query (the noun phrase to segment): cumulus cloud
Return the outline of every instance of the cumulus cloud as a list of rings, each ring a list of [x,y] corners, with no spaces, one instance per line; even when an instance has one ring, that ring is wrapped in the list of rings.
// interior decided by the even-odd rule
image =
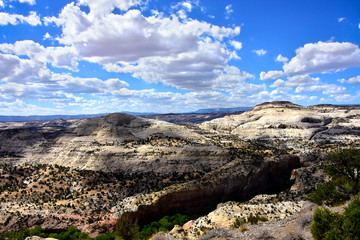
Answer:
[[[69,4],[63,9],[58,18],[46,18],[45,21],[55,23],[63,28],[63,36],[59,39],[60,43],[73,45],[79,52],[81,56],[95,62],[105,63],[121,61],[134,62],[143,57],[156,56],[164,56],[191,51],[197,48],[199,42],[204,41],[207,35],[218,39],[237,35],[241,32],[239,27],[231,28],[220,27],[195,20],[190,20],[185,23],[181,23],[176,17],[171,18],[145,17],[137,10],[131,10],[122,15],[110,14],[96,21],[92,21],[90,16],[81,11],[79,7],[73,4]]]
[[[295,87],[303,89],[307,89],[312,87],[312,86],[317,84],[321,81],[320,80],[319,78],[313,78],[308,75],[300,75],[296,76],[288,77],[287,81],[281,79],[277,79],[270,87],[282,89],[287,90],[291,90]],[[297,90],[296,90],[296,92],[302,92]]]
[[[0,8],[4,8],[4,2],[1,0],[0,1]]]
[[[147,17],[143,16],[138,10],[132,9],[123,14],[108,14],[95,21],[92,16],[81,11],[79,7],[72,3],[67,5],[57,17],[44,18],[45,24],[53,23],[62,27],[63,33],[59,39],[60,43],[72,46],[77,51],[79,58],[104,65],[104,70],[116,72],[129,73],[134,77],[153,83],[159,83],[189,90],[214,90],[219,78],[233,82],[228,76],[228,60],[238,57],[235,51],[229,50],[223,39],[237,36],[240,32],[240,27],[226,28],[195,20],[189,19],[183,22],[173,15],[169,17],[163,17],[159,15]],[[178,5],[189,12],[192,7],[191,2],[185,1]],[[243,81],[250,75],[242,71],[238,76],[238,82]],[[240,49],[242,44],[236,41],[229,42],[236,49]],[[223,85],[229,85],[226,81]]]
[[[84,94],[111,95],[111,92],[130,86],[125,82],[116,78],[112,79],[103,80],[96,78],[88,78],[74,77],[68,74],[62,74],[54,73],[46,69],[44,65],[27,59],[21,59],[16,56],[5,54],[0,54],[0,68],[1,72],[0,77],[0,82],[4,82],[0,86],[0,92],[6,96],[8,101],[13,101],[19,98],[23,100],[35,99],[40,101],[46,99],[55,99],[57,95],[60,99],[61,97],[68,98],[66,94]]]
[[[198,51],[184,53],[180,55],[163,57],[156,57],[142,58],[136,65],[128,64],[124,65],[112,64],[108,64],[104,66],[106,70],[115,72],[132,73],[134,77],[143,79],[146,81],[153,83],[161,83],[182,89],[191,90],[213,90],[218,88],[225,89],[225,88],[230,89],[244,82],[246,79],[253,78],[253,75],[241,71],[235,67],[226,66],[227,59],[229,56],[229,52],[223,52],[219,44],[208,44],[203,44]]]
[[[283,71],[279,71],[275,70],[276,71],[261,72],[260,75],[260,79],[263,80],[270,80],[279,78],[283,76],[284,74],[284,72]]]
[[[29,12],[31,13],[27,16],[16,14],[11,14],[3,12],[0,12],[0,25],[9,25],[7,24],[16,25],[22,23],[26,23],[33,26],[41,25],[41,22],[39,17],[36,12]]]
[[[289,91],[295,89],[295,93],[301,93],[320,92],[325,95],[329,95],[333,97],[337,96],[345,93],[347,89],[345,87],[334,84],[329,84],[321,82],[319,77],[315,78],[306,75],[297,75],[286,78],[288,80],[278,79],[269,87],[275,88],[281,90],[285,90]]]
[[[275,60],[277,62],[287,62],[290,60],[288,58],[283,56],[280,54],[279,54]]]
[[[339,79],[338,81],[342,83],[354,84],[359,83],[360,83],[360,75],[347,79]]]
[[[18,41],[13,44],[0,44],[0,52],[11,54],[19,55],[23,55],[27,56],[37,62],[42,63],[51,63],[55,67],[59,67],[66,68],[71,70],[76,71],[78,63],[77,60],[77,51],[72,47],[64,46],[66,47],[44,47],[40,45],[40,44],[30,40],[25,40],[23,41]]]
[[[264,56],[267,52],[267,51],[263,49],[258,49],[260,50],[253,50],[253,52],[257,54],[259,56]]]
[[[360,66],[360,50],[358,45],[352,43],[346,42],[321,42],[316,43],[312,43],[306,44],[302,47],[296,50],[296,56],[290,60],[290,62],[284,64],[283,68],[285,73],[288,75],[302,74],[317,73],[335,71]]]
[[[309,99],[309,97],[305,95],[295,94],[291,94],[286,91],[276,89],[270,92],[265,90],[260,92],[256,94],[251,95],[249,98],[256,99],[256,102],[260,103],[264,102],[275,101],[280,101],[278,100],[286,101],[297,102],[303,100]]]
[[[237,50],[243,49],[242,48],[242,43],[238,41],[233,40],[229,42],[231,43],[230,44]]]
[[[68,106],[80,106],[86,111],[104,111],[104,106],[111,111],[115,111],[122,107],[129,109],[134,108],[140,111],[147,111],[150,106],[158,111],[169,105],[180,111],[191,110],[201,107],[219,107],[219,103],[236,107],[241,99],[242,104],[253,105],[243,98],[249,94],[255,94],[266,89],[265,84],[252,84],[247,81],[255,77],[227,63],[232,59],[239,58],[235,50],[242,49],[242,43],[231,39],[240,34],[240,27],[227,28],[187,18],[183,20],[174,14],[167,18],[161,13],[146,17],[133,7],[140,4],[140,1],[82,0],[65,5],[58,16],[42,18],[45,25],[54,24],[61,28],[62,34],[56,40],[65,46],[45,47],[33,41],[28,40],[16,42],[12,44],[0,44],[0,99],[6,96],[9,103],[28,100],[46,101],[53,104],[58,108],[64,108]],[[106,71],[126,73],[151,83],[159,83],[190,91],[185,93],[159,92],[153,89],[134,90],[125,82],[118,79],[106,79],[73,77],[70,73],[66,74],[54,73],[48,68],[49,64],[58,68],[65,68],[76,72],[80,59],[101,64]],[[182,1],[177,10],[183,10],[185,14],[197,6],[195,1]],[[91,12],[85,12],[80,9],[81,4],[89,6]],[[111,13],[114,8],[121,9],[120,14]],[[43,39],[52,39],[51,34],[45,33]]]

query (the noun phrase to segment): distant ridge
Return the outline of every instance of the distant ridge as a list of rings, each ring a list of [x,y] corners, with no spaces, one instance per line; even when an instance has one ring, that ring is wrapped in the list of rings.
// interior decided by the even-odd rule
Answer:
[[[0,122],[16,122],[37,121],[49,121],[57,119],[62,119],[69,120],[73,119],[90,118],[108,115],[109,113],[101,113],[97,114],[90,114],[68,115],[41,115],[19,116],[4,116],[0,115]],[[237,107],[235,108],[218,108],[200,109],[194,112],[186,113],[177,113],[172,115],[182,114],[197,114],[210,113],[233,112],[242,112],[247,111],[252,109],[252,107]],[[171,115],[170,113],[165,114],[150,112],[135,112],[125,111],[119,113],[126,113],[132,115],[138,116],[157,115]]]
[[[40,115],[20,116],[0,116],[0,121],[12,122],[16,122],[35,121],[48,121],[58,119],[64,119],[68,120],[72,119],[89,118],[107,115],[107,113],[104,113],[100,114],[91,114],[71,115]]]
[[[241,112],[250,110],[254,107],[235,107],[233,108],[214,108],[200,109],[194,112],[190,112],[193,113],[207,113],[224,112]]]

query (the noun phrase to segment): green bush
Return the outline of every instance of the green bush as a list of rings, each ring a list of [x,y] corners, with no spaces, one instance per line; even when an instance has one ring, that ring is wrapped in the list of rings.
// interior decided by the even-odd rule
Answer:
[[[360,197],[356,196],[350,203],[349,206],[345,208],[344,214],[339,214],[331,211],[327,209],[317,209],[315,212],[312,226],[311,227],[311,232],[315,240],[337,240],[341,239],[350,240],[360,240]]]
[[[124,240],[132,240],[139,239],[139,227],[137,223],[137,221],[132,220],[127,214],[126,216],[119,218],[116,224],[116,228],[115,232],[117,237]]]
[[[360,196],[356,196],[351,202],[345,209],[343,221],[343,226],[345,235],[349,237],[348,239],[360,240]]]
[[[102,235],[99,236],[94,239],[96,240],[115,240],[116,238],[116,233],[114,232],[115,233],[110,233]]]
[[[344,191],[350,194],[356,194],[359,192],[360,178],[360,151],[356,149],[344,149],[336,153],[329,155],[326,161],[327,165],[325,169],[326,174],[331,177],[332,181],[340,188]]]
[[[31,229],[23,228],[18,231],[10,231],[12,232],[6,231],[0,234],[0,240],[6,240],[4,239],[13,240],[24,240],[27,238],[25,237],[34,236],[39,236],[45,238],[49,237],[61,240],[91,240],[87,233],[80,232],[76,227],[72,226],[70,226],[67,230],[67,231],[60,233],[45,233],[43,228],[40,226],[36,226],[35,228]],[[100,238],[97,240],[106,240],[115,239],[115,237],[111,238]]]
[[[170,216],[166,216],[159,220],[160,221],[155,221],[149,224],[145,225],[140,233],[141,240],[142,239],[147,239],[149,238],[156,233],[161,231],[162,232],[167,232],[171,230],[175,225],[182,225],[188,221],[191,220],[191,217],[187,215],[177,214]]]
[[[311,232],[315,240],[326,239],[331,239],[327,237],[331,237],[330,233],[335,233],[339,231],[341,232],[342,227],[341,215],[334,213],[327,209],[320,209],[320,208],[315,211],[313,224],[312,224],[311,228]]]
[[[333,205],[341,203],[350,198],[349,197],[349,196],[336,190],[336,186],[331,182],[325,182],[327,183],[322,183],[318,184],[316,190],[315,190],[308,195],[308,199],[313,202],[318,204],[321,205],[324,203],[326,205]]]

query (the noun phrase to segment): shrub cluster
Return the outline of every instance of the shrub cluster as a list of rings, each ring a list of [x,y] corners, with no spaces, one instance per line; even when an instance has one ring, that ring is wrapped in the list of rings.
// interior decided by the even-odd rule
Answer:
[[[28,237],[33,236],[37,236],[45,238],[53,238],[61,240],[114,240],[115,238],[115,233],[111,233],[99,236],[95,238],[90,238],[87,233],[81,232],[75,227],[74,226],[70,226],[67,230],[67,231],[60,233],[49,233],[45,232],[43,228],[40,226],[38,226],[32,229],[23,228],[18,231],[6,231],[2,233],[0,233],[0,240],[24,240]]]
[[[339,240],[343,239],[350,240],[360,240],[360,196],[356,196],[345,209],[343,214],[336,213],[329,210],[325,208],[320,208],[315,211],[314,217],[314,221],[311,227],[311,232],[315,240]]]

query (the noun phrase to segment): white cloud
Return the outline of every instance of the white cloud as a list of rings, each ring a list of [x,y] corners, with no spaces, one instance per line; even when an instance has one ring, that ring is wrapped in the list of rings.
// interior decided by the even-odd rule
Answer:
[[[286,75],[302,74],[317,73],[335,71],[355,67],[360,67],[360,50],[358,45],[352,43],[346,42],[323,42],[319,41],[321,42],[315,43],[305,44],[304,46],[296,50],[296,56],[290,60],[290,62],[284,64],[283,68]]]
[[[253,50],[253,52],[257,54],[259,56],[264,56],[267,52],[267,51],[263,49],[258,49],[260,50]]]
[[[45,32],[47,33],[43,35],[43,40],[52,39],[51,35],[47,32]]]
[[[309,97],[305,95],[301,95],[297,94],[296,95],[292,94],[289,94],[288,92],[277,89],[274,90],[270,92],[268,91],[263,91],[259,93],[253,95],[248,98],[256,99],[256,102],[260,103],[264,102],[275,101],[280,101],[278,100],[285,101],[297,102],[299,101],[308,99]]]
[[[54,100],[54,99],[63,97],[66,98],[67,94],[84,94],[111,95],[111,92],[129,86],[127,83],[116,78],[112,79],[103,80],[96,78],[88,78],[74,77],[68,74],[62,74],[54,73],[47,69],[46,68],[45,64],[34,61],[30,59],[21,59],[16,56],[8,54],[0,54],[0,80],[3,84],[0,85],[0,94],[4,94],[7,98],[8,101],[13,101],[19,98],[24,100],[33,99],[39,100],[50,99]]]
[[[233,40],[229,42],[231,43],[230,44],[237,50],[243,49],[242,48],[242,43],[238,41]]]
[[[192,4],[190,2],[186,1],[187,2],[182,2],[182,6],[185,8],[190,12],[192,11]]]
[[[4,1],[0,0],[0,8],[4,8],[5,7],[3,2]]]
[[[0,12],[0,25],[9,25],[7,24],[16,25],[22,23],[26,23],[33,26],[40,25],[41,25],[41,22],[39,17],[36,12],[29,12],[31,13],[27,16],[25,16],[17,14],[11,14],[3,12]]]
[[[311,96],[309,99],[309,101],[313,101],[317,100],[318,97],[316,96]]]
[[[360,75],[353,77],[346,80],[347,79],[339,79],[338,81],[342,83],[343,83],[353,84],[360,83]]]
[[[318,85],[306,86],[301,86],[297,87],[295,91],[296,93],[313,92],[320,92],[325,95],[333,95],[331,96],[342,94],[346,92],[346,88],[344,87],[333,84],[322,84]]]
[[[159,57],[153,57],[143,58],[135,65],[129,64],[123,65],[109,64],[105,65],[105,69],[109,71],[128,73],[132,73],[134,77],[143,79],[148,82],[155,83],[161,82],[165,85],[170,85],[181,89],[194,90],[212,90],[220,88],[223,89],[231,89],[237,85],[242,85],[245,79],[253,78],[253,75],[241,71],[235,67],[226,66],[227,59],[230,57],[231,53],[223,50],[219,43],[203,43],[198,50],[173,56]]]
[[[232,4],[230,4],[226,6],[225,9],[225,13],[227,20],[233,12],[234,12],[232,6]]]
[[[275,71],[261,72],[260,75],[260,79],[263,80],[267,80],[276,79],[281,77],[285,74],[283,73],[285,72],[281,71],[273,70]]]
[[[352,102],[359,98],[359,95],[355,96],[348,94],[340,94],[335,96],[334,95],[335,100],[339,102]]]
[[[313,78],[308,75],[298,75],[296,76],[288,77],[287,81],[285,81],[281,79],[276,80],[270,87],[277,88],[285,90],[291,90],[296,87],[296,92],[301,92],[303,91],[298,91],[298,88],[305,89],[305,90],[310,88],[314,85],[318,84],[320,81],[320,79],[318,78]]]
[[[295,93],[301,93],[320,92],[325,95],[328,95],[332,97],[335,97],[345,93],[346,92],[346,88],[342,86],[339,86],[335,84],[329,84],[321,82],[319,78],[314,78],[307,75],[298,75],[294,76],[288,77],[286,81],[281,79],[277,79],[270,87],[282,90],[292,91],[295,87]]]
[[[223,41],[225,37],[230,38],[236,36],[240,33],[240,27],[229,28],[221,27],[204,22],[188,19],[182,22],[174,15],[170,18],[157,15],[148,17],[144,17],[138,10],[130,10],[123,14],[108,14],[94,20],[91,15],[81,11],[79,7],[73,4],[68,4],[61,12],[58,17],[44,18],[45,23],[53,22],[62,27],[63,33],[59,40],[61,44],[71,45],[76,51],[80,59],[102,64],[107,71],[130,73],[135,77],[153,83],[161,83],[179,88],[191,90],[213,90],[217,84],[217,79],[227,74],[229,60],[238,57],[235,51],[229,50],[227,46]],[[190,9],[189,2],[181,2],[183,9]],[[241,42],[233,41],[234,47],[240,48]],[[238,81],[242,80],[248,73],[241,73]],[[225,80],[230,81],[226,76]]]
[[[46,18],[45,22],[54,22],[58,25],[63,27],[63,37],[59,39],[60,43],[73,45],[79,52],[81,56],[95,62],[105,63],[123,61],[134,62],[143,57],[156,56],[165,56],[185,52],[192,51],[198,47],[199,42],[204,41],[207,35],[220,40],[224,37],[234,36],[240,34],[240,28],[226,28],[213,25],[195,20],[190,20],[185,23],[181,23],[176,17],[171,18],[145,17],[137,10],[131,10],[122,15],[110,14],[96,21],[92,21],[90,17],[84,13],[76,6],[69,4],[63,9],[58,18]]]
[[[279,54],[276,59],[275,61],[278,62],[287,62],[290,60],[288,58],[283,56],[280,54]]]
[[[20,3],[26,3],[31,5],[35,5],[36,4],[36,0],[19,0]]]
[[[347,18],[343,17],[339,17],[341,18],[338,18],[338,22],[342,22]]]
[[[63,47],[44,47],[39,44],[34,42],[30,40],[25,40],[23,41],[18,41],[13,44],[0,44],[0,52],[13,54],[20,55],[25,55],[39,63],[51,63],[55,67],[59,67],[66,68],[71,70],[76,71],[78,63],[77,60],[77,53],[75,49],[67,46]]]
[[[107,14],[111,13],[114,9],[114,8],[118,8],[121,10],[125,11],[132,7],[140,4],[140,0],[79,0],[79,4],[82,5],[88,5],[91,11],[90,14],[92,16],[100,17]]]

